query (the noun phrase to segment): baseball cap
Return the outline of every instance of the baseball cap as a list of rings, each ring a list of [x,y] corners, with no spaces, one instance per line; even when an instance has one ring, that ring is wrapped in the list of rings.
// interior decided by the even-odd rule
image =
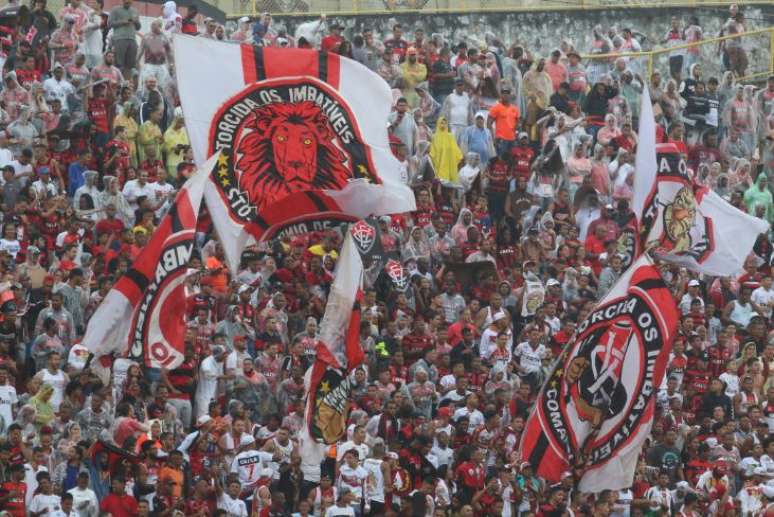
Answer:
[[[251,445],[255,443],[255,438],[250,434],[245,433],[241,435],[240,442],[240,447]]]
[[[531,466],[530,462],[526,461],[520,464],[519,469],[522,470],[526,468],[531,468]]]
[[[250,285],[244,284],[240,286],[238,290],[238,294],[242,294],[244,292],[250,291],[251,289]]]
[[[29,246],[27,250],[29,254],[40,254],[41,252],[41,250],[37,247],[33,245],[34,246]]]
[[[213,419],[208,415],[202,415],[197,419],[196,426],[200,427],[205,425]]]
[[[451,415],[451,408],[447,406],[446,406],[439,408],[437,411],[437,416],[441,418],[449,418]]]
[[[697,287],[700,285],[699,281],[694,279],[695,280],[690,280],[688,284],[689,287]]]
[[[553,278],[552,278],[548,280],[546,284],[547,287],[560,285],[559,281]]]
[[[238,21],[242,23],[246,23],[250,21],[249,17],[245,16],[244,16],[240,18],[239,19]]]

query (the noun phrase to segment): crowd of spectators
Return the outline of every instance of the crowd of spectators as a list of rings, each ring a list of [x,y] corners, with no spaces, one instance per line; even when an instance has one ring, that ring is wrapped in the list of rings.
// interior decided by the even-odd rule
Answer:
[[[774,342],[771,338],[773,297],[770,235],[762,235],[738,276],[703,277],[666,264],[659,265],[682,311],[679,330],[656,401],[656,417],[630,489],[589,494],[576,489],[582,467],[567,471],[555,485],[538,478],[518,452],[521,432],[547,369],[593,306],[616,283],[624,266],[616,239],[634,216],[630,209],[641,92],[649,87],[661,142],[670,142],[682,153],[695,180],[712,188],[738,208],[772,222],[774,76],[761,87],[737,82],[747,71],[744,42],[730,39],[720,47],[721,77],[706,76],[696,48],[675,48],[667,67],[648,76],[636,57],[587,57],[639,51],[631,30],[596,27],[589,48],[577,48],[565,40],[548,56],[534,55],[528,44],[488,41],[485,49],[395,25],[389,35],[321,20],[311,34],[295,38],[265,15],[256,20],[240,19],[234,32],[189,8],[182,16],[172,1],[144,35],[131,0],[103,13],[102,4],[73,0],[54,15],[43,0],[33,0],[27,26],[2,27],[3,79],[0,94],[0,194],[0,514],[13,516],[364,516],[743,516],[772,515],[774,496]],[[246,250],[239,273],[229,273],[208,216],[200,217],[197,248],[190,263],[184,362],[171,372],[115,357],[109,386],[93,375],[81,338],[97,306],[147,243],[194,164],[176,89],[170,40],[173,33],[266,46],[314,47],[352,57],[384,78],[394,91],[394,109],[386,123],[404,180],[416,191],[417,211],[379,218],[382,246],[400,257],[411,278],[406,291],[367,274],[360,337],[367,363],[353,371],[348,433],[319,464],[300,454],[297,438],[304,421],[304,373],[314,359],[318,329],[342,239],[340,231],[290,236]],[[704,38],[698,18],[672,19],[662,41],[669,48]],[[744,14],[733,6],[722,28],[729,35],[746,32]]]

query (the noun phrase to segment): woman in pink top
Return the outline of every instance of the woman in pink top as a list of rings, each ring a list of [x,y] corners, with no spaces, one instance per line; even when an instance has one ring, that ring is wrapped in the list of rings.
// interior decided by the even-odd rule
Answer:
[[[583,181],[583,177],[591,174],[592,170],[592,162],[585,152],[585,146],[580,143],[576,143],[572,154],[567,161],[567,167],[570,183],[569,188],[570,198],[573,199],[575,194]]]
[[[615,115],[611,114],[607,114],[605,117],[605,126],[602,127],[597,134],[597,141],[602,144],[606,145],[615,138],[621,135],[621,130],[617,127]]]

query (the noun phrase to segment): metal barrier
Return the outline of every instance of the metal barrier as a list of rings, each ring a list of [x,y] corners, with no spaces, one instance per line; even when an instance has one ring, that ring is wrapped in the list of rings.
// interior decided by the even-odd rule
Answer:
[[[723,41],[760,36],[766,36],[769,55],[765,69],[756,71],[737,79],[744,82],[766,76],[774,72],[774,27],[764,29],[754,30],[732,35],[704,39],[697,42],[684,44],[671,47],[654,49],[650,51],[601,54],[590,54],[582,55],[583,59],[588,61],[599,60],[612,60],[621,57],[630,58],[634,60],[645,60],[647,64],[646,70],[647,74],[645,78],[647,80],[653,73],[655,62],[660,56],[668,56],[671,52],[710,45],[715,45]]]
[[[752,1],[741,0],[736,2],[712,0],[209,0],[212,4],[228,13],[229,17],[256,16],[264,12],[283,17],[315,17],[324,13],[331,16],[384,15],[409,14],[461,14],[495,12],[539,12],[619,9],[623,8],[630,9],[712,7],[727,7],[734,3],[741,6],[748,5],[774,5],[774,0]]]

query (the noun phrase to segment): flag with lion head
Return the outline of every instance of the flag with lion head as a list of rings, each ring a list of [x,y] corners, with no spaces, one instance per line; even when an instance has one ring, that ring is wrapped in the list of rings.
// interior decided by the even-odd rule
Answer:
[[[244,246],[288,232],[295,234],[325,230],[344,221],[351,222],[371,216],[405,212],[415,210],[414,193],[400,180],[400,166],[389,147],[386,123],[392,99],[389,87],[382,78],[357,62],[335,54],[308,49],[256,47],[248,44],[238,45],[176,34],[174,44],[180,99],[195,160],[200,163],[219,150],[221,156],[204,196],[231,270],[236,271]]]

